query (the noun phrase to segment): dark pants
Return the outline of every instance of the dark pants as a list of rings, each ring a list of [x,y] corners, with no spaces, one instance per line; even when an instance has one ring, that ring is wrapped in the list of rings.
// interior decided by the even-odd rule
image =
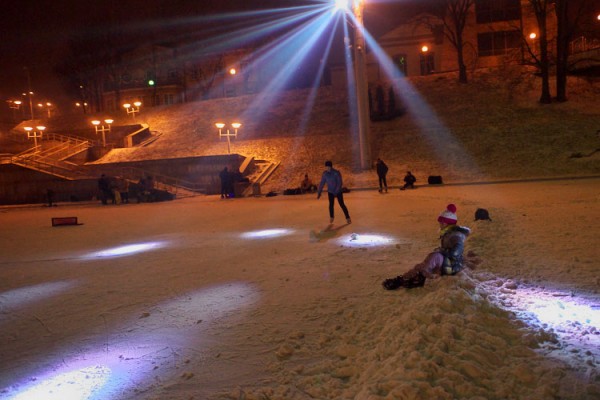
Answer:
[[[378,175],[379,181],[379,186],[380,190],[384,188],[387,189],[386,175]]]
[[[344,203],[343,194],[342,192],[336,195],[328,192],[329,206],[329,210],[330,218],[334,218],[334,201],[336,197],[337,199],[339,204],[345,215],[346,219],[349,219],[350,217],[348,210]]]

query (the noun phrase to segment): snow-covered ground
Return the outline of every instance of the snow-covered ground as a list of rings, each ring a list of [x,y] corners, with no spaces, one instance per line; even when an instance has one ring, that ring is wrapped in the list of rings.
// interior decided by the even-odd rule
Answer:
[[[309,240],[309,231],[327,226],[327,200],[311,195],[221,200],[215,196],[191,198],[162,203],[109,206],[61,204],[57,207],[16,207],[0,209],[0,399],[362,399],[600,399],[600,320],[599,179],[504,184],[427,187],[382,195],[374,191],[353,191],[345,196],[354,223],[345,227],[338,208],[335,229],[320,241]],[[405,272],[438,245],[436,216],[451,202],[458,206],[459,222],[474,230],[466,245],[475,269],[454,276],[427,281],[425,288],[389,292],[382,289],[381,280]],[[51,217],[77,216],[82,226],[51,227]],[[489,209],[493,221],[473,221],[477,207]]]

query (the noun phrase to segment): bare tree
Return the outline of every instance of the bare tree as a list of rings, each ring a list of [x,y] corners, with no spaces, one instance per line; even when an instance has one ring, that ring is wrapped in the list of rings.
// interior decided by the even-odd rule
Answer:
[[[573,40],[575,33],[586,35],[590,24],[584,22],[591,21],[595,14],[592,5],[593,1],[581,0],[555,0],[556,4],[557,24],[556,70],[556,100],[560,102],[567,102],[567,78],[569,63],[569,44]]]
[[[434,14],[441,19],[443,26],[443,34],[449,41],[456,50],[459,73],[459,82],[464,83],[468,83],[467,70],[464,59],[464,55],[465,43],[463,35],[471,7],[475,4],[475,0],[440,0],[437,7],[433,9]],[[427,25],[435,32],[437,29],[432,22],[423,21]]]
[[[547,19],[548,17],[548,6],[551,0],[528,0],[533,10],[537,23],[539,31],[539,37],[538,41],[539,45],[539,58],[535,55],[542,79],[542,87],[540,99],[540,103],[545,104],[551,103],[551,97],[549,83],[549,70],[548,41]]]

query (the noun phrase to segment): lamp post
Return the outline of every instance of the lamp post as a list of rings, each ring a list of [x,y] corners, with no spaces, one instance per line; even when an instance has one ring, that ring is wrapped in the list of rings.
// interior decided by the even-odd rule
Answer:
[[[240,128],[242,124],[237,122],[232,123],[231,126],[234,130],[232,134],[229,129],[228,127],[225,134],[224,132],[223,134],[223,127],[224,129],[226,124],[219,122],[218,122],[214,124],[219,130],[219,137],[225,137],[227,138],[228,150],[228,154],[231,154],[230,143],[230,137],[237,137],[237,132],[239,128]]]
[[[140,106],[143,104],[139,101],[137,101],[132,104],[128,103],[123,104],[123,106],[126,110],[128,115],[132,115],[133,119],[135,119],[135,114],[140,112]]]
[[[37,139],[42,137],[43,133],[43,131],[47,128],[44,126],[37,126],[34,128],[30,126],[27,126],[23,129],[27,132],[28,138],[33,138],[34,140],[34,148],[37,153],[39,151],[38,146]]]
[[[103,147],[106,147],[106,132],[110,132],[111,130],[111,124],[115,121],[112,119],[106,119],[103,121],[106,125],[102,124],[102,121],[96,120],[90,122],[94,125],[96,134],[100,132],[102,133],[102,139]]]
[[[52,103],[48,102],[44,103],[38,103],[38,107],[43,108],[45,107],[47,111],[47,116],[49,120],[51,117],[51,113]]]
[[[29,96],[29,103],[31,120],[34,120],[34,116],[33,99],[34,92],[32,91],[28,91],[30,92],[23,93],[21,94],[25,97]]]
[[[372,160],[370,147],[368,89],[368,85],[366,61],[366,43],[364,33],[363,16],[364,4],[366,0],[352,0],[352,7],[356,22],[354,25],[354,60],[355,84],[358,111],[359,145],[360,152],[361,168],[365,170],[372,168]]]
[[[16,112],[17,114],[17,110],[19,110],[22,103],[22,101],[18,100],[7,100],[7,102],[9,106],[13,111],[13,120],[17,121]]]

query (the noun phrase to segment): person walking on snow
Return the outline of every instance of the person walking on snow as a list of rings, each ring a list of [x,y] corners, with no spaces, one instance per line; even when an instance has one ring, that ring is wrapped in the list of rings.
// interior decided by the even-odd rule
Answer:
[[[377,170],[379,189],[379,191],[381,194],[384,188],[386,193],[388,192],[386,177],[388,171],[388,167],[385,163],[384,161],[379,158],[378,158],[376,162],[376,172]]]
[[[329,202],[329,207],[330,223],[333,223],[334,219],[334,200],[337,198],[339,204],[345,216],[347,223],[350,224],[351,222],[350,216],[347,208],[344,202],[342,187],[343,189],[342,175],[338,170],[334,169],[330,160],[325,162],[326,169],[323,173],[317,192],[317,199],[320,199],[323,188],[326,183],[327,187],[327,190]]]
[[[393,278],[387,279],[382,282],[383,287],[388,290],[394,290],[401,287],[410,288],[423,286],[425,282],[426,278],[434,278],[439,275],[453,275],[459,272],[463,266],[463,256],[464,244],[471,230],[467,227],[457,225],[456,205],[452,204],[448,204],[446,208],[438,218],[440,229],[440,234],[441,246],[428,255],[423,262],[416,265],[410,270],[404,274]]]

